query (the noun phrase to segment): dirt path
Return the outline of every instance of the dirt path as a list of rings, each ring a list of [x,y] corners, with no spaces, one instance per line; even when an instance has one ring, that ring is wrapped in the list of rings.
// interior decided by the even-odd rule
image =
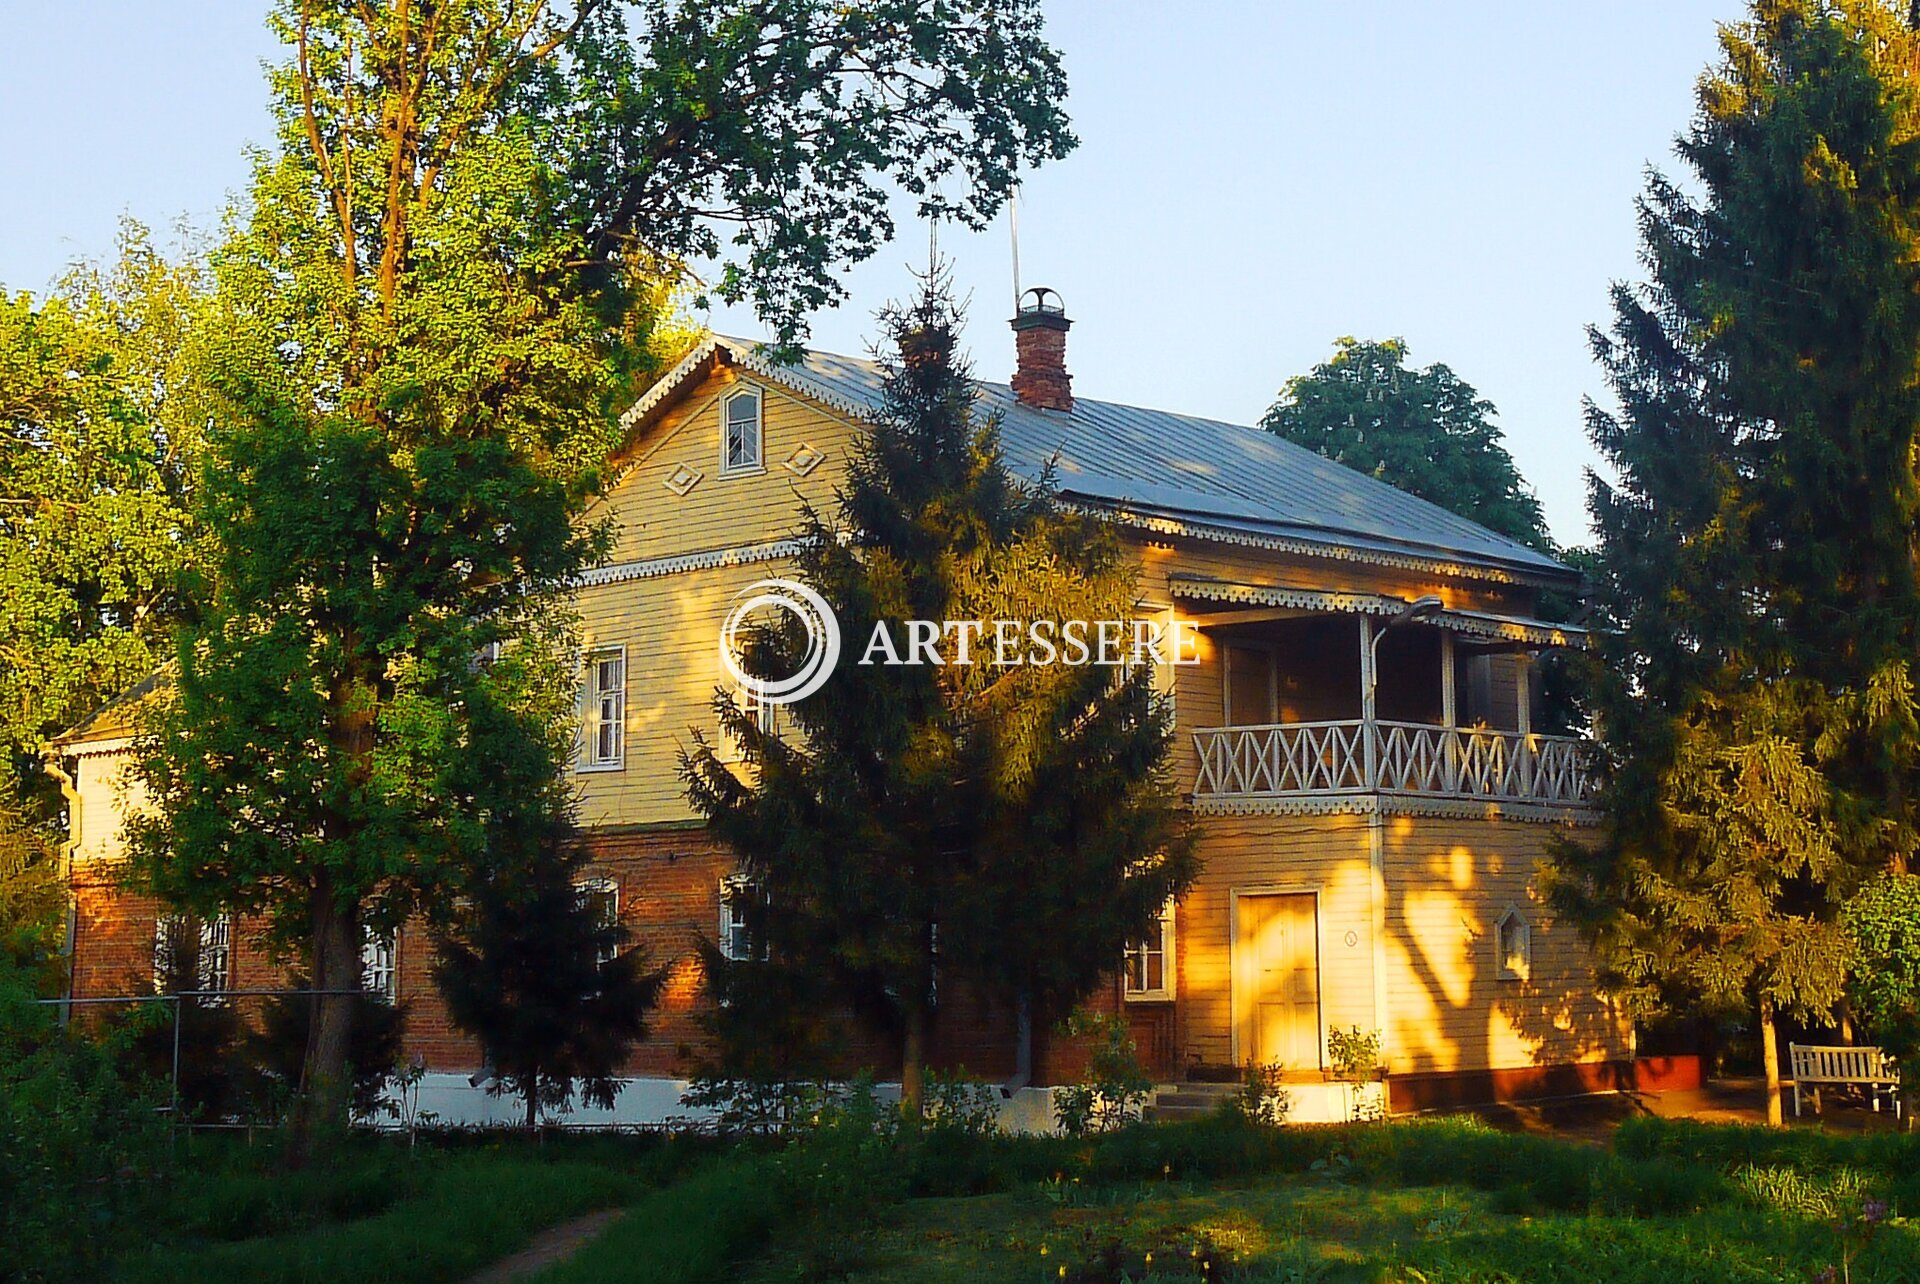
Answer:
[[[625,1211],[613,1209],[594,1213],[550,1228],[542,1232],[524,1249],[468,1278],[464,1284],[502,1284],[523,1279],[569,1258],[579,1249],[603,1232]]]

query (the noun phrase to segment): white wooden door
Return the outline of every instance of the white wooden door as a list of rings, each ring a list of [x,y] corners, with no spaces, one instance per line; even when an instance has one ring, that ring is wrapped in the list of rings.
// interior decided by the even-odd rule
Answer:
[[[1242,1060],[1265,1064],[1278,1063],[1291,1070],[1320,1068],[1320,1033],[1315,898],[1312,894],[1247,895],[1238,899],[1238,930],[1235,944],[1239,976]]]

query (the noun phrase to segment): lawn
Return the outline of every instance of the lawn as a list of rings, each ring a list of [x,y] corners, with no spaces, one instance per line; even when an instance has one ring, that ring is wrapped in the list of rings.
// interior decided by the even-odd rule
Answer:
[[[1830,1268],[1859,1282],[1920,1279],[1920,1193],[1920,1139],[1628,1120],[1606,1146],[1502,1133],[1465,1119],[1274,1129],[1228,1119],[1134,1127],[1096,1140],[886,1134],[869,1115],[781,1146],[700,1139],[449,1137],[411,1153],[391,1138],[357,1138],[326,1166],[288,1174],[238,1144],[196,1141],[144,1213],[140,1235],[101,1278],[125,1281],[456,1281],[524,1246],[540,1229],[604,1207],[625,1210],[603,1235],[537,1278],[552,1284],[742,1280],[755,1284],[812,1279],[921,1282],[969,1281],[1618,1280],[1811,1280]]]
[[[1786,1221],[1755,1210],[1710,1211],[1676,1219],[1502,1212],[1498,1196],[1459,1187],[1372,1188],[1284,1177],[1243,1184],[1122,1192],[1095,1207],[1065,1208],[1031,1192],[968,1198],[915,1200],[869,1239],[864,1260],[849,1280],[906,1284],[961,1284],[974,1281],[1117,1280],[1555,1280],[1770,1281],[1807,1278],[1837,1256],[1837,1237],[1822,1224]],[[1906,1279],[1920,1262],[1910,1230],[1888,1229],[1854,1270],[1855,1279]],[[796,1278],[789,1258],[774,1252],[743,1278],[761,1284]]]
[[[628,1204],[671,1179],[698,1149],[644,1138],[567,1138],[544,1143],[508,1135],[489,1139],[456,1136],[412,1151],[393,1138],[356,1137],[321,1164],[287,1172],[273,1152],[222,1139],[195,1138],[192,1149],[145,1200],[137,1226],[121,1228],[127,1246],[105,1276],[118,1284],[165,1284],[212,1280],[336,1284],[391,1280],[456,1281],[524,1246],[540,1229],[588,1212]]]

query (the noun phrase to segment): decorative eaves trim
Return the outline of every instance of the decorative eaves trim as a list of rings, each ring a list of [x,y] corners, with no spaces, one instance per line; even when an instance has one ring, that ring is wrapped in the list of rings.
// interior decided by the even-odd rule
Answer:
[[[1081,511],[1106,513],[1118,523],[1164,536],[1182,537],[1270,550],[1300,556],[1386,567],[1460,579],[1471,579],[1544,588],[1564,585],[1562,580],[1460,559],[1446,559],[1395,553],[1343,544],[1335,540],[1319,541],[1290,536],[1269,535],[1158,514],[1148,514],[1121,505],[1080,498],[1069,506]]]
[[[584,572],[573,581],[574,586],[584,588],[658,577],[682,572],[771,561],[795,555],[805,546],[801,539],[784,539],[775,541],[606,565]]]
[[[1339,795],[1307,797],[1255,796],[1194,798],[1191,805],[1195,816],[1235,816],[1274,815],[1285,816],[1380,815],[1425,818],[1508,820],[1524,823],[1555,824],[1570,828],[1600,825],[1601,813],[1591,809],[1536,804],[1449,799],[1390,794],[1356,793]]]

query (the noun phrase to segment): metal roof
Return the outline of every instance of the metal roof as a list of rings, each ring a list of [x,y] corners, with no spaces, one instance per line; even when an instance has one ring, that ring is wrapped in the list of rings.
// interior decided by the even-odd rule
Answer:
[[[1574,583],[1578,574],[1557,561],[1485,527],[1258,428],[1075,396],[1071,413],[1038,409],[1021,403],[1006,383],[979,382],[980,408],[999,416],[1005,460],[1017,474],[1037,480],[1050,461],[1062,495],[1142,519],[1162,519],[1170,533],[1267,538],[1323,551],[1360,550],[1383,558],[1472,565],[1551,582]],[[882,371],[873,361],[810,350],[794,365],[775,364],[754,341],[717,336],[702,345],[629,413],[630,419],[664,400],[682,379],[721,348],[729,360],[857,417],[869,417],[882,407]]]

